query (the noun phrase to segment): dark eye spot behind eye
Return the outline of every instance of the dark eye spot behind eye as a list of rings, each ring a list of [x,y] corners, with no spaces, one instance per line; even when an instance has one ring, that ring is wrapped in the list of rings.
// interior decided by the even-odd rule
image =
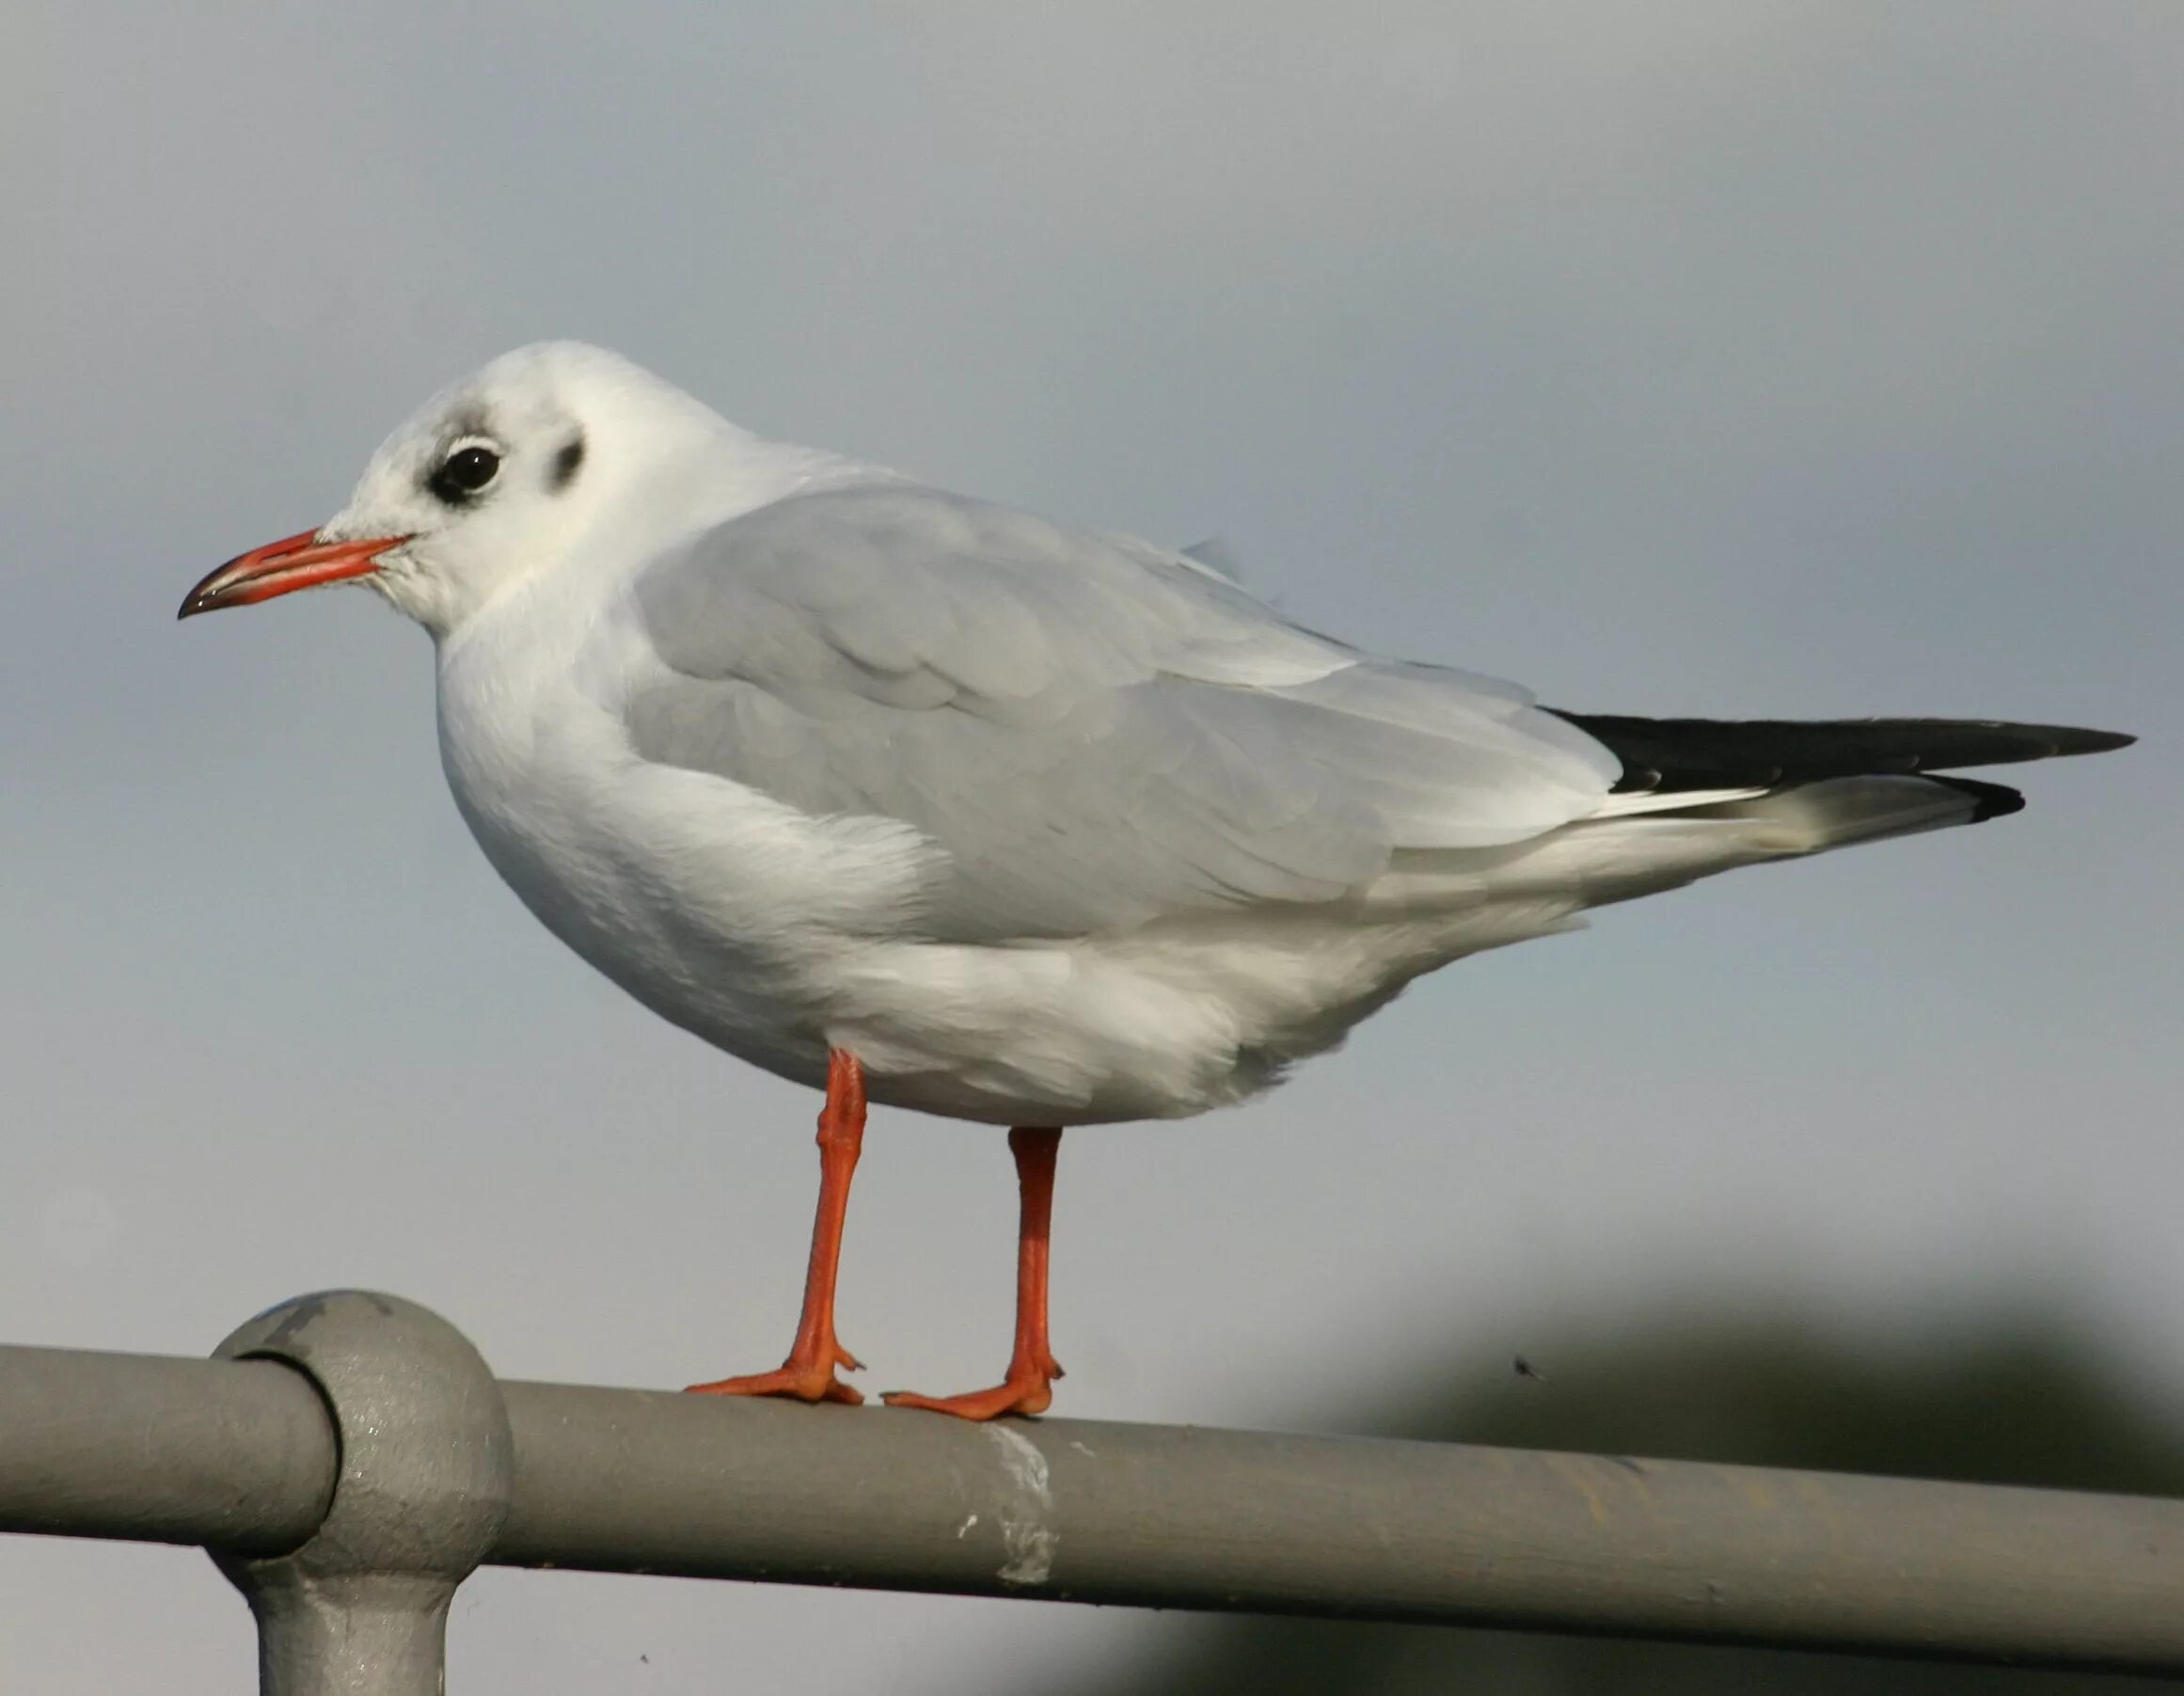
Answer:
[[[427,481],[434,496],[451,505],[460,505],[470,499],[491,483],[499,473],[500,457],[493,449],[478,444],[473,444],[457,449],[445,459]]]
[[[586,450],[584,438],[580,433],[569,440],[555,455],[550,475],[550,488],[556,494],[567,488],[582,466]]]

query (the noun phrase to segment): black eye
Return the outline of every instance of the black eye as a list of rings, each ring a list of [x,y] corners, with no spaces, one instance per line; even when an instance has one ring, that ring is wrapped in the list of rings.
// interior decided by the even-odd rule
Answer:
[[[500,464],[500,457],[492,448],[472,443],[457,447],[434,473],[430,481],[432,491],[444,501],[458,503],[484,489],[497,476]]]

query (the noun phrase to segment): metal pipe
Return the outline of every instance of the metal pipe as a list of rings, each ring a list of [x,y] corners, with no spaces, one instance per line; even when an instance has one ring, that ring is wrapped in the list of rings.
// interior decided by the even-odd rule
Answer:
[[[2184,1673],[2184,1501],[1475,1447],[1046,1419],[972,1426],[934,1417],[508,1382],[517,1467],[511,1513],[490,1561],[1219,1610],[1264,1611]]]
[[[0,1530],[209,1545],[246,1555],[271,1555],[295,1547],[316,1531],[331,1502],[337,1464],[334,1430],[326,1408],[308,1377],[274,1360],[232,1362],[0,1345]]]
[[[529,1383],[500,1384],[514,1452],[507,1515],[485,1556],[491,1562],[1156,1606],[1448,1623],[2184,1673],[2184,1502],[1586,1455],[1047,1419],[973,1427],[932,1416]],[[330,1423],[319,1394],[290,1366],[0,1349],[0,1530],[129,1537],[262,1553],[308,1539],[325,1513],[336,1466]]]

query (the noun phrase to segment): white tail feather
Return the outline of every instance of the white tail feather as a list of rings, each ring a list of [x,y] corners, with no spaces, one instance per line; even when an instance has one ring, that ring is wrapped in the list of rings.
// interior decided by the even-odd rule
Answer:
[[[1971,822],[1983,811],[1983,799],[1944,782],[1911,776],[1867,776],[1828,780],[1722,801],[1686,796],[1685,809],[1620,816],[1596,816],[1556,832],[1497,870],[1491,881],[1497,896],[1559,886],[1578,891],[1587,907],[1649,895],[1742,865]]]

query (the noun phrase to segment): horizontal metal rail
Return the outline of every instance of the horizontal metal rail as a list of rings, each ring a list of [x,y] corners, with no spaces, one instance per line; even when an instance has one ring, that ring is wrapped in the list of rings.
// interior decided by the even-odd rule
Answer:
[[[2184,1501],[1462,1446],[1048,1419],[973,1426],[935,1416],[484,1379],[487,1438],[503,1410],[514,1466],[474,1463],[507,1498],[476,1534],[485,1561],[504,1564],[1612,1634],[2184,1674]],[[366,1467],[309,1356],[204,1361],[0,1347],[0,1530],[202,1545],[234,1559],[269,1556],[306,1542]],[[434,1453],[431,1428],[408,1439]]]
[[[338,1449],[329,1414],[309,1377],[273,1360],[208,1360],[0,1345],[0,1530],[201,1545],[253,1556],[296,1547],[318,1529],[333,1498]]]

